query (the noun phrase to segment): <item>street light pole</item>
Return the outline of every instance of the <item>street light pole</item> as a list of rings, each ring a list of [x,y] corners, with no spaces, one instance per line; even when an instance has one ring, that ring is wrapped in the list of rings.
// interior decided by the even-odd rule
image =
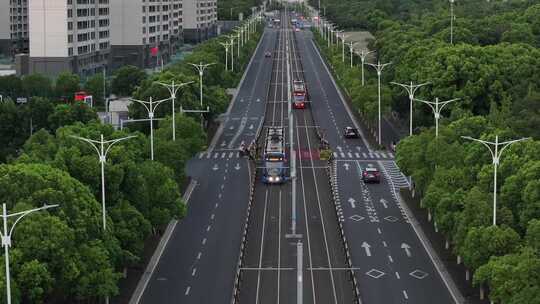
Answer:
[[[175,106],[176,94],[179,89],[184,86],[193,83],[193,81],[177,84],[173,80],[171,84],[164,83],[160,82],[155,82],[158,84],[163,86],[167,88],[170,94],[170,98],[172,102],[172,136],[174,142],[176,140],[175,129]]]
[[[383,64],[381,64],[379,60],[377,64],[373,64],[369,63],[367,64],[369,65],[376,69],[378,78],[378,144],[380,145],[382,144],[381,131],[381,75],[383,70],[385,66],[392,64],[391,62]]]
[[[478,139],[467,136],[461,136],[462,138],[478,142],[482,144],[488,148],[492,156],[492,161],[494,168],[494,177],[493,200],[493,220],[492,225],[496,227],[496,217],[497,195],[497,170],[500,160],[501,155],[505,148],[506,148],[512,144],[517,142],[524,141],[531,138],[523,138],[515,140],[512,140],[504,142],[499,142],[498,135],[495,138],[495,142],[491,142]],[[499,146],[501,146],[500,151]]]
[[[230,37],[231,51],[231,71],[234,72],[234,40],[235,40],[234,36],[231,35]]]
[[[368,51],[364,49],[362,49],[359,55],[360,55],[361,61],[361,69],[362,85],[363,87],[365,83],[364,78],[364,70],[365,60],[368,54],[375,52],[373,51]]]
[[[103,230],[106,231],[106,209],[105,186],[105,170],[106,157],[112,146],[121,141],[135,137],[137,136],[129,136],[121,138],[105,141],[102,133],[99,141],[81,137],[77,136],[70,136],[70,137],[89,143],[95,150],[98,154],[99,160],[101,167],[101,183],[102,205],[102,222]]]
[[[450,30],[451,33],[449,34],[451,35],[450,39],[450,43],[453,44],[453,24],[454,18],[453,5],[455,1],[456,0],[449,0],[450,2],[450,11],[451,15]]]
[[[439,120],[441,116],[441,112],[444,107],[448,104],[452,102],[460,100],[460,98],[455,98],[447,101],[441,102],[440,103],[439,98],[436,98],[434,102],[417,99],[414,100],[416,100],[426,104],[432,109],[434,116],[436,124],[436,138],[438,138],[439,130]]]
[[[215,63],[204,64],[201,62],[198,64],[188,63],[192,66],[196,68],[199,74],[200,86],[200,105],[202,108],[203,102],[203,79],[204,71],[209,67],[213,65],[215,65]]]
[[[394,84],[403,87],[407,92],[409,97],[410,105],[410,128],[409,136],[413,136],[413,105],[414,95],[417,90],[421,87],[432,83],[430,82],[423,83],[421,84],[413,85],[412,80],[409,85],[395,82],[391,82],[391,84]]]
[[[2,213],[3,224],[3,228],[0,232],[1,237],[2,241],[2,246],[4,247],[5,263],[6,282],[6,286],[7,304],[11,304],[11,295],[10,272],[9,251],[9,247],[11,247],[11,237],[14,229],[17,223],[24,217],[34,212],[39,211],[45,210],[51,208],[58,207],[59,205],[45,205],[41,207],[28,210],[16,213],[8,214],[6,205],[4,202]],[[14,220],[12,225],[8,230],[8,219],[14,216]]]
[[[225,70],[228,71],[228,56],[229,48],[230,44],[225,42],[226,43],[219,43],[223,46],[224,46],[226,54],[225,59],[226,59],[225,64]]]
[[[350,68],[353,68],[353,54],[354,50],[353,47],[353,43],[352,40],[349,44],[350,58]]]
[[[157,107],[160,104],[164,102],[169,100],[170,98],[163,99],[161,100],[155,101],[154,102],[152,97],[150,97],[149,101],[146,101],[138,100],[130,98],[129,100],[135,102],[136,102],[144,106],[148,113],[148,117],[150,122],[150,130],[151,152],[151,159],[153,162],[154,158],[154,151],[153,132],[153,128],[154,114]]]
[[[345,45],[345,34],[343,33],[341,33],[341,37],[342,45],[342,62],[344,62],[345,58],[345,50],[344,52],[345,48],[344,49]]]

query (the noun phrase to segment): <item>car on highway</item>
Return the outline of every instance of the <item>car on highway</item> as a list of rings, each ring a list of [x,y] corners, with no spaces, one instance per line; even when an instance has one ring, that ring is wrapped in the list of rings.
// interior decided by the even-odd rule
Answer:
[[[273,56],[272,55],[270,51],[266,51],[265,53],[265,57],[269,58],[269,57]]]
[[[296,109],[305,109],[306,105],[305,102],[306,102],[305,98],[305,94],[295,94],[294,96],[293,107]]]
[[[359,133],[358,129],[347,126],[344,130],[344,137],[347,138],[359,138]]]
[[[380,173],[378,169],[376,168],[370,167],[366,167],[368,168],[364,168],[362,172],[362,179],[364,183],[374,182],[375,183],[380,183]]]

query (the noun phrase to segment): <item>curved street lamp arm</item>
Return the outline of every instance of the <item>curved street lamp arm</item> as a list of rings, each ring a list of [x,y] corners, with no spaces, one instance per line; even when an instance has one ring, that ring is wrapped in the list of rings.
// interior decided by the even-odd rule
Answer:
[[[486,147],[487,147],[491,154],[493,161],[496,157],[496,156],[490,145],[491,144],[496,144],[494,143],[493,143],[485,141],[479,139],[473,138],[469,136],[460,136],[463,138],[469,140],[478,142],[482,144]]]
[[[6,217],[19,216],[11,226],[9,233],[5,236],[10,237],[11,237],[14,229],[17,223],[23,218],[27,215],[32,213],[38,211],[44,210],[60,206],[57,204],[53,205],[45,205],[41,207],[21,212],[11,214]]]
[[[90,144],[96,151],[99,155],[101,155],[101,151],[100,150],[97,146],[96,144],[101,144],[101,142],[77,136],[71,135],[70,136],[70,137],[86,142]]]
[[[119,142],[136,137],[138,136],[134,135],[131,135],[133,136],[129,136],[117,139],[110,141],[110,143],[104,153],[105,158],[111,148],[113,146]]]
[[[499,144],[504,146],[499,150],[499,157],[505,149],[512,144],[515,143],[528,140],[532,138],[530,137],[526,137],[528,138],[523,138],[515,140],[507,141]]]

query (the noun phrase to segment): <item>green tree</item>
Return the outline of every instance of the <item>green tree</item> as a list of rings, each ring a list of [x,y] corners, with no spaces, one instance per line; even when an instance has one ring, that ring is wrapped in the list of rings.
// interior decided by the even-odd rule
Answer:
[[[0,96],[1,94],[5,100],[8,96],[9,97],[14,100],[18,97],[23,96],[23,89],[22,82],[20,78],[14,75],[11,75],[7,76],[0,76]]]
[[[54,112],[48,117],[48,121],[52,130],[54,130],[62,126],[72,124],[76,122],[81,122],[85,123],[97,119],[96,111],[83,102],[75,102],[70,104],[59,104],[54,108]]]
[[[75,92],[79,91],[80,87],[80,79],[78,75],[67,72],[62,72],[64,73],[59,74],[56,80],[55,86],[56,96],[68,100],[73,100]]]
[[[107,93],[107,85],[104,81],[103,74],[99,73],[94,75],[85,82],[84,86],[84,90],[89,94],[93,96],[93,101],[95,105],[102,105],[105,109],[104,98],[103,100],[104,93],[104,89]]]
[[[22,78],[22,84],[24,93],[26,97],[32,97],[36,96],[43,97],[52,97],[53,88],[51,80],[45,76],[40,74],[32,74]]]
[[[144,70],[138,68],[134,66],[127,65],[122,67],[115,71],[113,78],[112,85],[112,91],[116,94],[122,96],[131,96],[135,90],[147,76]]]

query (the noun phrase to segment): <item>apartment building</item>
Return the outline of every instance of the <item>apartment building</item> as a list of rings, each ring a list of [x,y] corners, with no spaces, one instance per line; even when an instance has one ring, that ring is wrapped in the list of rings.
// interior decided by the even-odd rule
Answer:
[[[183,34],[185,42],[197,43],[217,35],[217,0],[183,0],[184,8],[184,13]]]
[[[104,68],[107,63],[110,49],[110,21],[109,0],[28,0],[29,36],[29,73],[40,73],[54,77],[64,71],[68,71],[83,76],[88,76],[100,71]]]
[[[181,39],[182,31],[183,13],[182,0],[111,0],[111,51],[110,64],[113,69],[128,64],[143,67],[152,67],[167,62],[178,46]]]
[[[2,0],[0,3],[0,54],[7,56],[12,56],[21,53],[28,53],[28,0]]]

